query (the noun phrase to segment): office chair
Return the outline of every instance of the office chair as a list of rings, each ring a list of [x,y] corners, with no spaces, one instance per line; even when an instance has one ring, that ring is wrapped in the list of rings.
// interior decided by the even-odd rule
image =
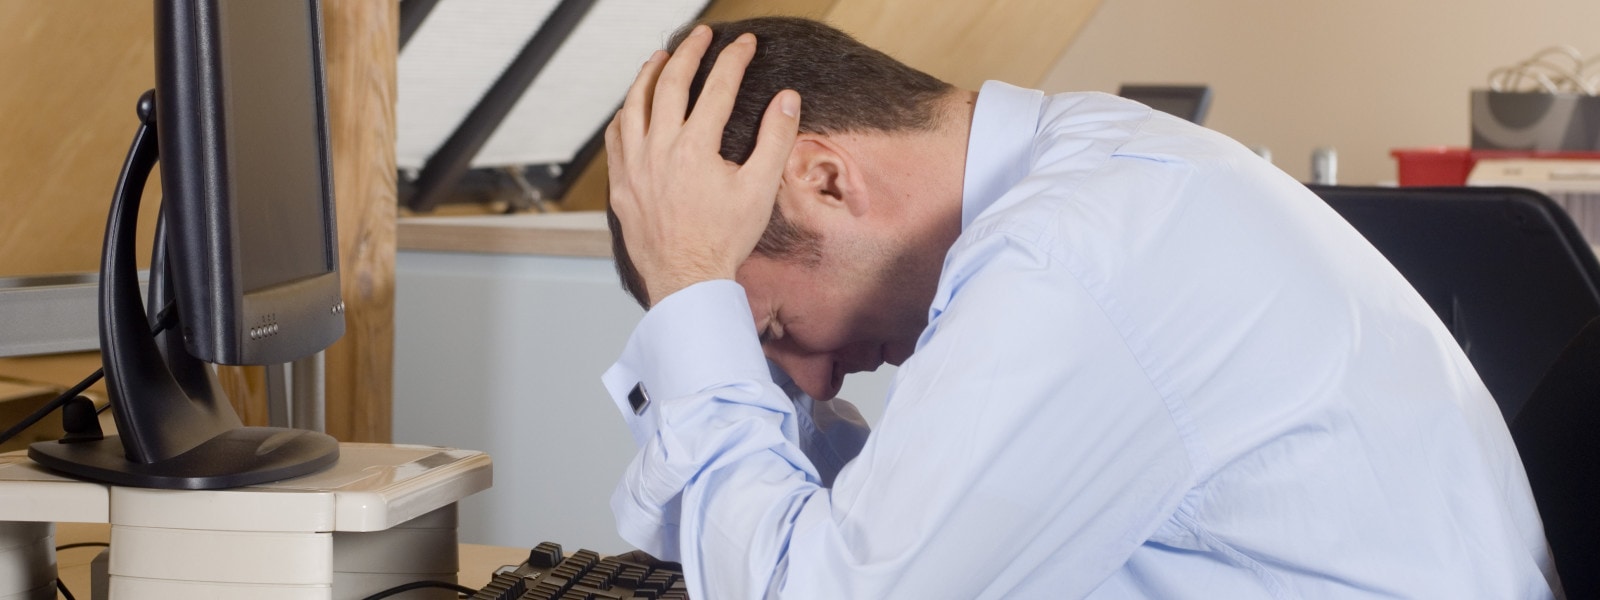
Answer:
[[[1600,263],[1567,214],[1546,196],[1531,190],[1512,188],[1407,188],[1312,186],[1313,190],[1369,240],[1423,296],[1457,340],[1500,407],[1507,422],[1512,422],[1548,368],[1575,334],[1600,313]]]
[[[1567,597],[1600,599],[1600,419],[1600,263],[1569,217],[1551,199],[1531,190],[1508,188],[1376,188],[1312,186],[1313,190],[1361,232],[1411,282],[1450,329],[1498,403],[1523,461]]]
[[[1568,598],[1600,598],[1600,319],[1590,321],[1563,351],[1511,425],[1511,433],[1523,460],[1559,573]]]

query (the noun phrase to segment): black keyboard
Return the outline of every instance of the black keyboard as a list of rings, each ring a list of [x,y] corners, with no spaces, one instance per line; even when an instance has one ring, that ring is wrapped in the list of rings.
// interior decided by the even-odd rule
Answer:
[[[519,565],[500,568],[489,583],[472,596],[470,600],[688,600],[688,593],[680,568],[674,562],[650,565],[612,557],[603,558],[596,552],[584,549],[565,556],[560,545],[544,541],[531,550],[527,561]]]

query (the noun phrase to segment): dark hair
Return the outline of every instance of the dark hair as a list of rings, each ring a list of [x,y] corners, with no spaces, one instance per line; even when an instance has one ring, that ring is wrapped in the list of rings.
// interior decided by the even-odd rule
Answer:
[[[938,101],[954,90],[952,86],[860,43],[836,28],[813,20],[788,17],[765,17],[732,22],[710,23],[714,38],[699,66],[689,92],[689,109],[693,107],[720,51],[744,33],[754,33],[758,46],[741,82],[736,100],[723,134],[720,152],[722,158],[742,165],[754,150],[762,116],[775,95],[786,88],[797,91],[802,98],[800,133],[831,134],[872,131],[927,131],[939,126]],[[787,220],[775,204],[771,221],[753,252],[763,256],[814,262],[820,258],[819,235]],[[624,288],[647,309],[649,297],[645,285],[629,259],[617,217],[608,205],[607,211],[616,266]],[[676,49],[694,28],[687,25],[669,37],[668,49]]]

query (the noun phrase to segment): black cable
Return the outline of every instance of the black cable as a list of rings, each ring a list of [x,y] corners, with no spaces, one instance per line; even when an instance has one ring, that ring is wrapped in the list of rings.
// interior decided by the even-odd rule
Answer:
[[[81,542],[62,545],[55,548],[57,552],[73,549],[87,547],[109,547],[109,544],[105,542]],[[68,600],[75,600],[75,598],[59,577],[56,581],[56,586],[63,596]]]
[[[109,543],[105,542],[78,542],[55,547],[57,552],[86,547],[109,547]]]
[[[100,380],[104,375],[103,368],[96,370],[86,378],[40,408],[9,429],[0,434],[0,443],[4,443],[17,435],[69,401]],[[157,316],[157,322],[152,331],[152,335],[158,334],[170,327],[174,324],[176,313],[173,309],[173,305],[169,302]]]
[[[363,599],[364,600],[378,600],[408,591],[429,588],[440,588],[453,590],[465,596],[476,594],[478,590],[469,588],[450,582],[430,580],[425,580],[404,584],[378,592]]]
[[[103,369],[96,369],[91,375],[46,404],[0,435],[0,444],[11,439],[49,414],[80,394],[103,377]]]

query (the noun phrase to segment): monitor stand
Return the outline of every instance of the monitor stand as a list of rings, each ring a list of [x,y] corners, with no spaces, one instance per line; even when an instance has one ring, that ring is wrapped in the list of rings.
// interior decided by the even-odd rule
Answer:
[[[113,414],[120,435],[93,440],[34,443],[29,456],[40,464],[72,475],[118,485],[173,489],[216,489],[258,484],[312,473],[334,463],[340,447],[335,439],[322,433],[284,428],[244,427],[206,364],[189,355],[177,335],[151,336],[154,309],[147,311],[139,292],[135,243],[138,209],[145,184],[158,156],[154,90],[143,93],[135,109],[140,121],[113,195],[103,248],[100,277],[99,318],[103,366]],[[171,295],[162,236],[159,228],[151,271],[150,306],[159,309]]]
[[[55,599],[54,522],[111,523],[109,593],[118,600],[245,598],[317,599],[360,598],[400,584],[426,579],[454,581],[458,570],[455,502],[491,486],[491,459],[482,452],[422,446],[345,443],[333,467],[308,476],[230,490],[166,490],[116,486],[64,477],[36,465],[22,452],[0,454],[0,598],[24,600]],[[439,598],[455,598],[455,593],[441,590]]]

